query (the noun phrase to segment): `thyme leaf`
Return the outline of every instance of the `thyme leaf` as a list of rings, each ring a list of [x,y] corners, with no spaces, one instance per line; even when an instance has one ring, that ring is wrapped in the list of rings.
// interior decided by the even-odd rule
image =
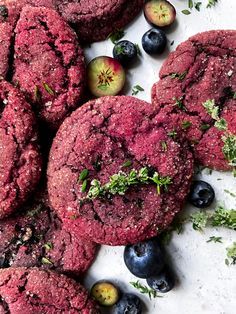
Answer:
[[[211,242],[218,243],[222,243],[222,237],[211,236],[208,241],[205,242],[209,243]]]
[[[213,7],[217,4],[218,0],[208,0],[208,3],[206,7],[209,8]]]
[[[132,90],[132,96],[136,95],[140,92],[143,92],[145,90],[139,85],[137,85],[133,87]]]
[[[115,44],[121,39],[124,37],[125,33],[123,29],[116,29],[115,31],[108,35],[108,38],[113,42],[111,43]]]
[[[45,82],[42,83],[44,88],[49,95],[54,96],[55,94],[54,90]]]

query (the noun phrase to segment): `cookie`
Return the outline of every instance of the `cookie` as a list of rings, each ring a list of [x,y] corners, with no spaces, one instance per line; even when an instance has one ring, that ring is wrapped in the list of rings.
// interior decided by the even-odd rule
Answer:
[[[46,313],[50,314],[63,313],[76,314],[74,313],[87,314],[99,314],[100,310],[93,300],[90,299],[88,293],[80,284],[65,276],[53,272],[40,270],[36,268],[10,268],[8,269],[0,270],[0,293],[1,297],[0,308],[0,313],[11,313],[18,314],[25,313],[29,314],[40,313]]]
[[[0,168],[0,218],[6,217],[18,209],[26,200],[34,190],[40,178],[41,172],[41,157],[39,151],[37,132],[36,120],[29,104],[24,99],[17,89],[10,84],[4,81],[0,81]]]
[[[71,231],[80,234],[85,234],[95,242],[110,245],[123,245],[140,241],[159,233],[170,224],[176,213],[180,210],[188,191],[192,175],[193,159],[187,147],[176,134],[169,134],[162,125],[158,123],[157,113],[152,105],[132,97],[123,96],[105,97],[89,102],[77,110],[68,118],[64,121],[55,138],[51,149],[48,167],[48,187],[50,204]],[[121,171],[127,175],[133,170],[139,171],[145,167],[153,176],[156,171],[161,177],[171,179],[172,184],[165,188],[161,187],[158,193],[156,184],[135,184],[122,193],[107,193],[101,197],[88,198],[88,189],[94,179],[99,181],[102,186],[108,183],[111,177]],[[86,170],[88,170],[87,186],[82,185],[79,179],[80,175],[84,176]]]
[[[17,267],[38,267],[55,270],[64,273],[77,276],[82,275],[89,268],[96,256],[98,248],[96,244],[76,234],[72,234],[69,229],[65,229],[61,221],[53,211],[49,208],[48,204],[47,193],[43,189],[36,192],[32,198],[21,208],[20,213],[0,221],[0,268]]]
[[[191,144],[193,148],[195,159],[204,166],[219,170],[228,170],[232,168],[223,151],[224,144],[222,138],[225,133],[215,127],[215,122],[211,117],[203,105],[207,100],[214,100],[215,105],[219,107],[219,118],[224,118],[228,124],[228,130],[236,135],[236,130],[235,126],[236,116],[235,110],[236,106],[236,100],[234,94],[236,90],[236,31],[217,30],[198,34],[192,37],[178,46],[175,52],[172,52],[168,58],[164,63],[160,72],[160,81],[155,84],[152,89],[152,102],[160,110],[163,117],[163,121],[170,120],[175,124],[177,129],[181,129],[186,134],[186,138]]]

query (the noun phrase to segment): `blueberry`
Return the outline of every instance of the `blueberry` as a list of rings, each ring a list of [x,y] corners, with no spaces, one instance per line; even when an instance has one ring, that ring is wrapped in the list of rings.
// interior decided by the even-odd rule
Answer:
[[[147,278],[156,275],[161,271],[164,266],[164,258],[162,250],[161,251],[160,245],[157,239],[152,239],[142,242],[138,243],[134,245],[129,245],[125,247],[124,254],[124,260],[127,267],[131,273],[140,278]]]
[[[169,270],[170,269],[166,267],[162,270],[163,271],[156,276],[152,277],[151,277],[146,280],[148,285],[153,289],[157,291],[162,293],[166,293],[173,289],[175,284],[175,279],[173,273]]]
[[[198,208],[205,208],[211,205],[215,197],[215,193],[211,185],[206,182],[202,181],[194,181],[191,186],[189,196],[188,198],[190,203],[194,206]]]
[[[119,42],[114,46],[113,51],[113,57],[119,61],[122,65],[126,65],[132,62],[137,56],[138,52],[136,46],[131,42],[127,40],[124,40]]]
[[[152,28],[143,35],[142,40],[142,45],[144,50],[149,54],[160,54],[164,51],[167,44],[167,39],[165,34],[162,30],[158,29]]]
[[[115,309],[115,314],[141,314],[142,312],[142,306],[141,301],[136,295],[127,293],[128,294],[123,294],[123,295],[119,302],[116,304]]]

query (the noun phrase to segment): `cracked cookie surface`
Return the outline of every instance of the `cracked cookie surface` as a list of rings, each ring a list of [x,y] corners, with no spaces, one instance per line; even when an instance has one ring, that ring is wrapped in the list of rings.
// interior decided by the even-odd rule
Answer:
[[[48,168],[48,180],[49,202],[70,230],[79,234],[85,234],[95,242],[112,245],[119,245],[133,243],[155,235],[169,225],[176,213],[180,210],[187,193],[192,174],[193,161],[192,156],[185,144],[168,136],[166,129],[157,120],[157,113],[152,105],[132,97],[122,96],[118,97],[106,97],[89,102],[77,110],[68,118],[64,122],[58,132],[51,149]],[[86,197],[86,193],[81,192],[81,185],[78,181],[81,172],[85,169],[89,170],[88,182],[95,178],[103,184],[107,183],[112,175],[117,173],[121,170],[127,173],[133,169],[139,170],[143,167],[150,167],[164,177],[169,175],[173,182],[166,192],[163,188],[159,196],[155,184],[137,185],[129,189],[123,196],[117,195],[107,198],[98,198],[81,203],[80,201]],[[120,167],[129,160],[132,165],[126,168]]]
[[[229,170],[231,167],[225,157],[222,150],[224,145],[222,138],[224,132],[219,130],[214,126],[215,122],[204,108],[203,103],[209,100],[214,100],[220,111],[220,118],[224,118],[228,124],[229,131],[236,135],[236,101],[235,97],[236,87],[236,31],[230,31],[221,30],[217,31],[211,31],[198,34],[179,45],[175,52],[171,53],[165,62],[160,72],[160,81],[155,84],[152,89],[152,102],[160,111],[160,119],[163,123],[172,121],[177,129],[182,129],[193,148],[194,155],[197,161],[204,166],[219,170]]]
[[[29,104],[24,99],[17,89],[10,84],[4,81],[0,81],[0,161],[0,218],[7,216],[18,209],[21,204],[25,201],[36,186],[40,178],[41,172],[41,157],[39,152],[36,122],[35,117]]]
[[[0,294],[1,298],[0,305],[0,313],[5,313],[20,314],[25,313],[29,314],[42,313],[49,314],[64,313],[73,314],[77,313],[84,314],[97,314],[101,313],[94,301],[90,299],[87,291],[80,284],[65,276],[49,271],[45,271],[34,268],[9,268],[11,269],[0,270]]]
[[[83,274],[89,267],[95,258],[97,251],[97,245],[75,234],[71,234],[70,230],[65,230],[61,221],[52,210],[48,206],[47,192],[43,189],[34,193],[34,197],[22,208],[20,213],[0,221],[0,235],[1,239],[0,246],[0,268],[17,267],[39,267],[51,269],[64,273],[78,276]]]

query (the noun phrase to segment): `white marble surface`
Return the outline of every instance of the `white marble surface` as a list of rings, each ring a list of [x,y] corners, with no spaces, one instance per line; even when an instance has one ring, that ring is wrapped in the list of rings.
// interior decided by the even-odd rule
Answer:
[[[157,298],[150,301],[147,296],[140,295],[146,307],[145,313],[158,314],[236,314],[236,266],[225,266],[226,248],[236,240],[236,233],[222,228],[208,228],[202,233],[193,230],[191,224],[186,224],[184,233],[180,235],[175,234],[167,249],[170,255],[179,282],[175,289],[167,294],[162,298]],[[216,7],[209,9],[205,8],[207,0],[202,0],[203,5],[200,12],[193,10],[191,15],[183,15],[180,11],[187,8],[187,0],[171,0],[177,10],[177,23],[167,31],[169,43],[169,50],[173,50],[180,43],[190,36],[202,31],[214,29],[236,29],[236,0],[220,0]],[[123,261],[123,247],[113,247],[103,246],[100,251],[98,257],[89,272],[85,280],[85,284],[89,289],[96,280],[105,279],[113,280],[125,291],[139,293],[128,282],[137,280],[126,268]],[[131,95],[132,86],[139,84],[146,90],[136,96],[150,102],[150,90],[152,85],[158,78],[158,73],[163,61],[169,53],[156,57],[148,56],[142,49],[142,56],[139,62],[127,72],[128,83],[124,94]],[[223,191],[227,189],[236,194],[236,179],[229,173],[214,172],[210,175],[204,170],[202,177],[213,186],[216,192],[216,202],[224,203],[227,208],[236,208],[236,199]],[[126,30],[125,38],[141,45],[142,34],[150,28],[141,14]],[[96,43],[86,50],[86,57],[88,61],[96,56],[103,55],[112,56],[113,43],[107,40],[100,43]],[[223,244],[206,242],[210,236],[222,236]],[[186,212],[194,210],[191,206],[186,205]],[[174,46],[170,45],[174,39]]]

